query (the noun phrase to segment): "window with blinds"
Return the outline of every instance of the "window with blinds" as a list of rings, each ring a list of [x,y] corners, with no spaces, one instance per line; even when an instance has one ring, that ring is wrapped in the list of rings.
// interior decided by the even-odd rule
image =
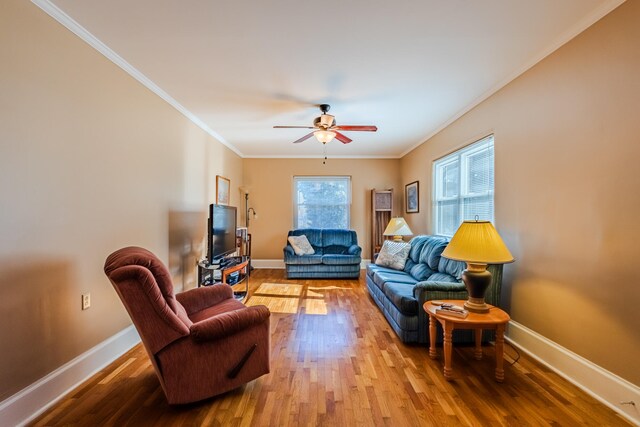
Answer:
[[[294,228],[327,228],[350,229],[351,181],[350,176],[295,176],[293,183],[294,188],[293,201],[294,216],[293,220]]]
[[[494,139],[491,135],[483,139],[435,161],[433,165],[433,226],[434,234],[452,237],[462,221],[476,219],[494,221]]]

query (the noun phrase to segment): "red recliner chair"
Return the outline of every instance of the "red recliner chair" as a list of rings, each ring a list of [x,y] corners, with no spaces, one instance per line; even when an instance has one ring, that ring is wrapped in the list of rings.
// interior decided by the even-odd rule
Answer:
[[[228,391],[269,372],[270,340],[270,311],[264,306],[247,307],[233,298],[231,287],[222,284],[198,288],[174,295],[171,277],[167,269],[157,257],[147,250],[137,247],[128,247],[116,251],[107,258],[104,269],[126,308],[140,336],[153,365],[169,404],[181,404],[198,401]]]

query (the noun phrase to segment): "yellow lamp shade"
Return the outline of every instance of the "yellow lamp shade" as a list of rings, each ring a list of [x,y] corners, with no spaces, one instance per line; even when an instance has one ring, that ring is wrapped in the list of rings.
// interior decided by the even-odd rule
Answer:
[[[464,261],[468,263],[485,264],[501,264],[513,262],[514,258],[506,246],[495,228],[490,221],[464,221],[460,226],[441,255],[452,260]]]
[[[408,236],[413,235],[413,233],[406,222],[403,217],[396,217],[391,219],[383,233],[383,235],[388,236]]]

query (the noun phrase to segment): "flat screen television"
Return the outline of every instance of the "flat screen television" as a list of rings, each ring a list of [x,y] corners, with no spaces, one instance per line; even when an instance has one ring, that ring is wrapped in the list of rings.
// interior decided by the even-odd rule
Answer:
[[[237,211],[236,207],[215,204],[211,204],[209,209],[208,248],[208,259],[209,263],[213,263],[227,255],[236,251],[236,230],[237,226],[236,221],[237,215]]]

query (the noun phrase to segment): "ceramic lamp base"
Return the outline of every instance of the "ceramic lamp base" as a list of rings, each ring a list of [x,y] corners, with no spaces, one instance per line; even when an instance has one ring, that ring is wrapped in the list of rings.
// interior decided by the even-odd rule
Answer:
[[[485,313],[489,312],[489,307],[485,302],[484,297],[485,293],[491,282],[491,273],[486,270],[487,264],[474,264],[468,263],[467,268],[462,275],[462,279],[466,287],[469,297],[465,303],[464,308],[471,312],[478,313]]]

